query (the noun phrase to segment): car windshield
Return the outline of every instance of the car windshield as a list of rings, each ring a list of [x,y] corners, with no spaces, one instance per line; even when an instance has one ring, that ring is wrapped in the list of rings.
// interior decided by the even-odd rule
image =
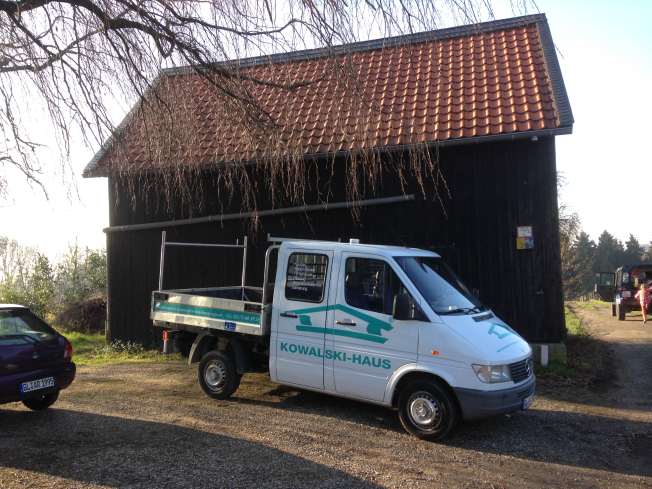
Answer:
[[[54,338],[56,334],[53,329],[36,316],[26,309],[16,309],[0,310],[0,343],[5,344],[8,342],[14,343],[19,342],[25,343],[42,341]]]
[[[442,315],[451,314],[474,314],[487,309],[479,300],[473,296],[441,258],[435,257],[395,257],[395,259],[431,307],[435,313]]]

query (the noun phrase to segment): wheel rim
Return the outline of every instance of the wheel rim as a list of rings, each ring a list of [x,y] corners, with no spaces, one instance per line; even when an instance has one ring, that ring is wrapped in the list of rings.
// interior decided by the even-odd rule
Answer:
[[[411,395],[408,404],[408,413],[413,424],[421,429],[428,430],[436,429],[441,423],[443,416],[443,408],[441,404],[431,393],[424,391],[420,391]]]
[[[227,373],[225,365],[221,361],[211,360],[207,365],[204,371],[204,379],[207,386],[212,390],[217,391],[223,388],[226,382]]]

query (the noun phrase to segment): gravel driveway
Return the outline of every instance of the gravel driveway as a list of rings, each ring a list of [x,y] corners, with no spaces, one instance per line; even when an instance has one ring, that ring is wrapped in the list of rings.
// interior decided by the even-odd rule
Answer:
[[[51,410],[35,414],[17,405],[0,406],[0,488],[57,487],[412,487],[652,487],[652,407],[629,390],[625,354],[623,372],[616,384],[600,391],[566,392],[556,389],[541,393],[530,412],[463,425],[446,444],[425,443],[405,434],[391,411],[359,403],[275,386],[263,375],[246,375],[236,397],[228,401],[210,401],[197,386],[194,369],[180,363],[81,367],[76,381]],[[624,327],[602,311],[591,319],[616,347],[637,345],[641,363],[652,360],[652,327],[642,333],[632,322],[633,339],[621,334]],[[652,391],[652,369],[647,370],[647,379],[632,384],[634,389]]]

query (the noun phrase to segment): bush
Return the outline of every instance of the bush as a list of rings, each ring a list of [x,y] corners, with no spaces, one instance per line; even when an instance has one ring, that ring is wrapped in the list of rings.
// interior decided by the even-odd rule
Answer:
[[[104,333],[105,329],[106,315],[106,298],[100,295],[96,295],[80,302],[75,303],[67,307],[56,317],[54,321],[56,325],[67,331],[72,331],[84,333]]]

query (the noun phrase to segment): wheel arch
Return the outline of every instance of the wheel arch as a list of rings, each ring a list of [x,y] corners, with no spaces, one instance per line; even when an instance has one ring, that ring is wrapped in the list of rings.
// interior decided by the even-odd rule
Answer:
[[[216,350],[225,352],[231,355],[236,366],[238,373],[241,374],[252,370],[252,362],[250,353],[246,343],[235,337],[230,337],[223,335],[214,335],[209,333],[205,333],[197,336],[194,341],[188,357],[188,364],[198,363],[205,354],[212,350]]]
[[[424,380],[436,382],[446,390],[454,401],[459,412],[461,412],[460,404],[456,394],[449,381],[444,376],[434,372],[416,368],[411,368],[399,373],[398,370],[395,375],[397,377],[391,382],[389,395],[390,404],[393,409],[398,408],[398,402],[401,391],[410,383],[417,380]]]

